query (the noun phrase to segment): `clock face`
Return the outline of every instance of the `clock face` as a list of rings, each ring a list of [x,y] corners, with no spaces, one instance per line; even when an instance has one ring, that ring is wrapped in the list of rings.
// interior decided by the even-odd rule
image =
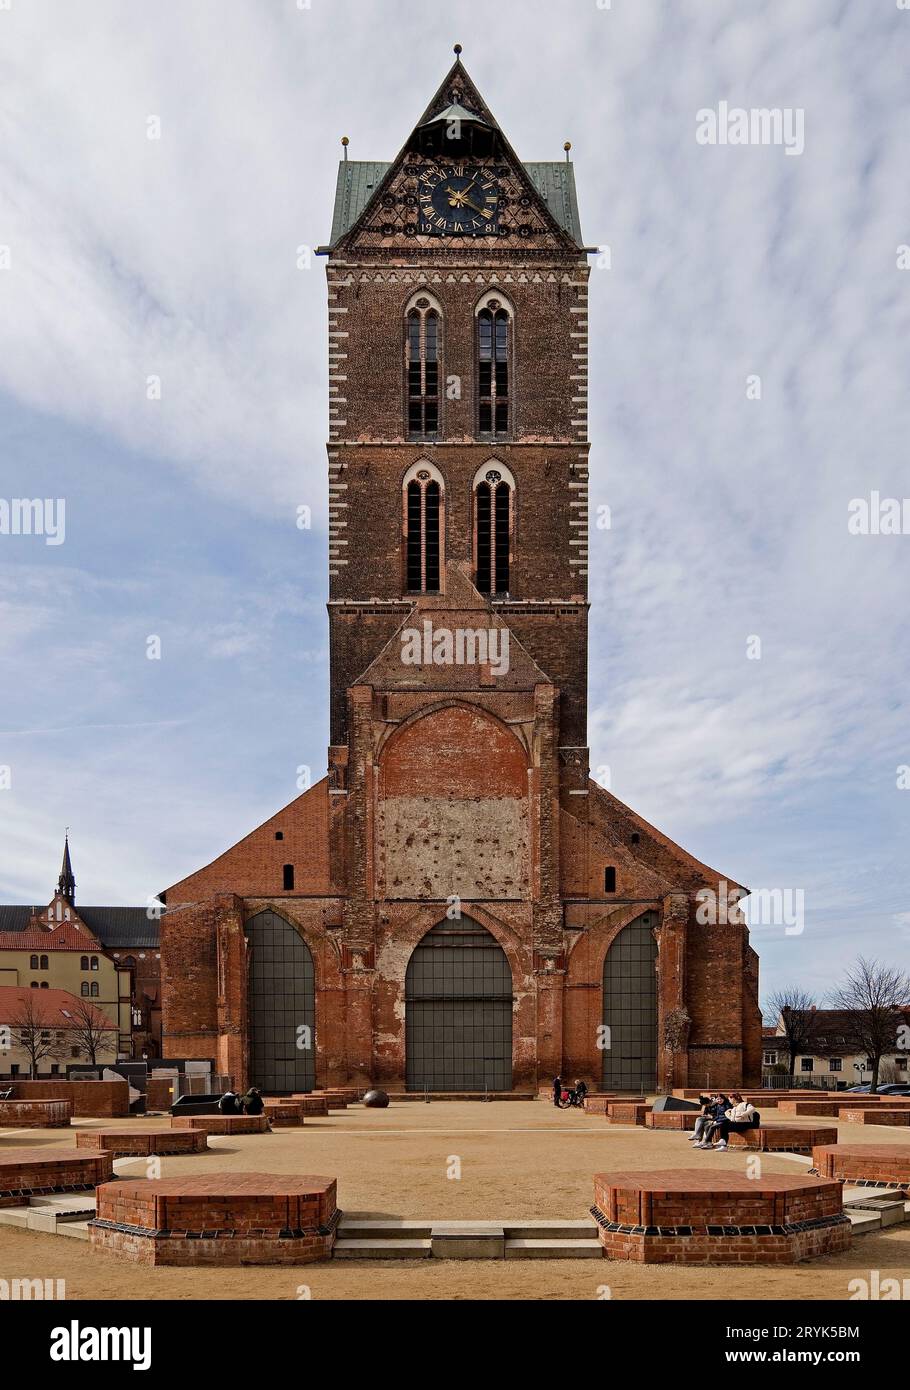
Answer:
[[[418,184],[418,199],[419,207],[418,230],[421,234],[480,235],[496,235],[498,231],[499,192],[496,177],[487,168],[462,164],[427,166],[420,170]]]

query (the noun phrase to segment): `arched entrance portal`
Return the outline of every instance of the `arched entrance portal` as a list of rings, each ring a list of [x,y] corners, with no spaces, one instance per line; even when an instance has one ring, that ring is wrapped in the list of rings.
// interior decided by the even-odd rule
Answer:
[[[246,922],[245,932],[251,951],[248,994],[250,1045],[250,1082],[265,1091],[285,1093],[313,1090],[315,1083],[315,991],[313,958],[307,945],[290,923],[273,911],[262,911]]]
[[[657,944],[651,930],[657,925],[658,915],[652,911],[642,915],[621,930],[607,953],[603,974],[603,1021],[609,1031],[605,1036],[602,1083],[604,1090],[654,1091],[657,1083]]]
[[[512,1085],[512,977],[507,957],[492,935],[473,919],[464,916],[458,921],[440,923],[425,935],[411,956],[406,975],[406,1085],[408,1090],[462,1091],[510,1090]]]

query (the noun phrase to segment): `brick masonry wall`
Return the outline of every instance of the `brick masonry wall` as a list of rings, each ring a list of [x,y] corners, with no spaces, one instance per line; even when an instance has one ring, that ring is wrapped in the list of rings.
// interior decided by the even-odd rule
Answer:
[[[13,1083],[13,1100],[62,1100],[71,1102],[73,1115],[79,1118],[96,1117],[120,1117],[129,1113],[128,1082],[123,1079],[115,1081],[83,1081],[79,1082],[49,1081],[26,1081]]]
[[[65,1100],[42,1100],[32,1099],[0,1101],[0,1127],[29,1128],[57,1128],[69,1126],[73,1112],[73,1102]]]

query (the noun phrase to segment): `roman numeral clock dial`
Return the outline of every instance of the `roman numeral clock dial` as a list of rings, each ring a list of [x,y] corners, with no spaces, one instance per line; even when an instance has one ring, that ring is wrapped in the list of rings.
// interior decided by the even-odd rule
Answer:
[[[457,164],[424,167],[418,173],[419,234],[432,234],[473,236],[498,234],[499,194],[497,180],[489,170],[479,167]]]

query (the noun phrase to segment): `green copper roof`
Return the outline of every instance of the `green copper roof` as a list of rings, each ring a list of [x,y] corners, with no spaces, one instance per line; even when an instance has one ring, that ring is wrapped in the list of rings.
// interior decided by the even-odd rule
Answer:
[[[341,160],[339,166],[330,245],[334,245],[342,235],[352,227],[391,166],[388,162]],[[527,163],[524,168],[558,224],[569,234],[578,245],[583,245],[575,186],[573,165],[566,161]]]

